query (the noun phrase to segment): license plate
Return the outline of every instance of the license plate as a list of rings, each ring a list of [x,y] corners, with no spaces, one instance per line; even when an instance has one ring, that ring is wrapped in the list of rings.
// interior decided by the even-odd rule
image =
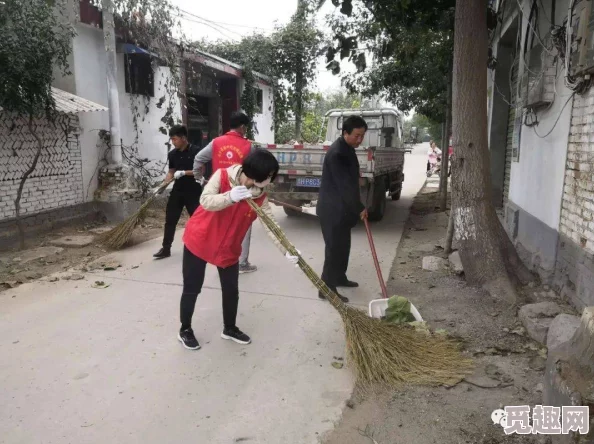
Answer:
[[[315,188],[319,188],[321,184],[321,178],[314,178],[306,177],[304,178],[297,178],[296,184],[297,186]]]

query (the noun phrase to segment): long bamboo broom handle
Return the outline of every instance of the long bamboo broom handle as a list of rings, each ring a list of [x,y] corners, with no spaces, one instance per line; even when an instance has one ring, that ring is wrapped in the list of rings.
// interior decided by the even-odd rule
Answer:
[[[375,248],[373,239],[368,220],[366,218],[364,221],[368,239],[370,245],[371,251],[379,281],[384,299],[388,299],[388,294],[387,290],[381,271],[377,255]]]
[[[298,257],[298,266],[304,273],[312,283],[328,300],[337,310],[345,311],[347,306],[338,297],[325,283],[305,261],[300,254],[288,239],[282,230],[275,221],[270,218],[252,199],[245,200],[255,212],[261,220],[277,239],[282,246],[292,255]],[[236,182],[230,178],[231,185],[236,186]]]
[[[268,201],[277,205],[281,206],[294,210],[294,211],[303,212],[303,209],[300,207],[294,206],[290,204],[283,202],[278,201],[274,199],[269,198]]]

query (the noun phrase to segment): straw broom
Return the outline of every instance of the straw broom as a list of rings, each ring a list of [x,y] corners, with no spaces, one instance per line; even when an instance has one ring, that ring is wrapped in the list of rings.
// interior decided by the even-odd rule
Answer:
[[[365,385],[376,383],[391,386],[397,386],[403,383],[430,385],[453,385],[459,382],[472,371],[472,361],[462,355],[459,344],[443,335],[435,335],[421,332],[408,325],[396,325],[370,317],[364,312],[344,304],[332,290],[317,275],[301,256],[276,223],[266,215],[254,201],[248,198],[248,203],[262,221],[290,254],[299,257],[298,266],[339,313],[345,325],[347,353],[347,359],[352,365],[358,381]]]
[[[162,183],[159,187],[141,206],[137,211],[121,223],[109,231],[99,236],[99,241],[106,246],[113,249],[119,250],[129,242],[132,236],[134,230],[137,226],[146,216],[147,209],[149,208],[159,194],[166,189],[172,181]]]

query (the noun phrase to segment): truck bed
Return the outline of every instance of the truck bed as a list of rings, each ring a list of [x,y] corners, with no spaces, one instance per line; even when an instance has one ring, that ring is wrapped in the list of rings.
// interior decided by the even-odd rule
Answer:
[[[279,174],[284,174],[294,176],[306,175],[309,176],[321,176],[324,158],[329,145],[268,145],[267,148],[274,154],[278,161],[280,166]],[[355,150],[359,161],[361,176],[369,178],[397,171],[403,168],[405,149],[403,148],[368,147],[370,148],[358,148]]]

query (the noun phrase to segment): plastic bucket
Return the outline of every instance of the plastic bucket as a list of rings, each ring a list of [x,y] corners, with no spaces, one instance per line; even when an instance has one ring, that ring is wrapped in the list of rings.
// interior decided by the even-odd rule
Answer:
[[[369,303],[369,316],[375,318],[380,318],[385,315],[385,311],[388,306],[388,299],[381,298],[383,299],[379,299],[373,300]],[[411,302],[410,310],[416,321],[423,322],[423,320],[420,314],[414,305]]]

